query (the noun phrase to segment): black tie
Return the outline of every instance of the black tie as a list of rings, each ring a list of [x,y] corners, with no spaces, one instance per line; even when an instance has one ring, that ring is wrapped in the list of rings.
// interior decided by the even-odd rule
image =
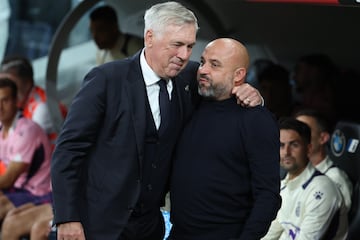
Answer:
[[[159,129],[165,129],[169,122],[170,105],[170,101],[169,96],[167,89],[167,84],[166,80],[162,79],[161,78],[158,82],[159,86],[160,86],[159,97],[160,117],[161,121]]]

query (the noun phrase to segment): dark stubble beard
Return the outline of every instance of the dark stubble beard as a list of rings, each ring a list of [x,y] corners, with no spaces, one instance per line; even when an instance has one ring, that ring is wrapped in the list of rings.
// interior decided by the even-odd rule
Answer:
[[[209,87],[203,86],[200,83],[198,87],[198,92],[202,97],[215,100],[219,99],[225,96],[230,96],[231,89],[229,89],[229,86],[223,83],[219,83],[215,85],[214,85],[212,80],[206,77],[202,76],[202,77],[207,79],[210,84],[210,86]]]

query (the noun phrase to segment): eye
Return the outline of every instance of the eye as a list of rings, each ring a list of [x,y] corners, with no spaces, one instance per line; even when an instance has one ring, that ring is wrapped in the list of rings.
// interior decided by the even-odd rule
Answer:
[[[219,64],[217,62],[213,62],[212,61],[211,66],[215,68],[219,67]]]

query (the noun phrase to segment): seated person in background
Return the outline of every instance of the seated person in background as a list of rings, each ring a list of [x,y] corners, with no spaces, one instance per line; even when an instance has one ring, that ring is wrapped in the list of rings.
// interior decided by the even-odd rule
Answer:
[[[55,142],[57,137],[57,133],[55,128],[46,102],[47,98],[45,90],[40,87],[35,85],[33,77],[33,69],[31,64],[29,60],[25,58],[21,57],[8,57],[3,60],[0,69],[0,77],[4,76],[10,79],[16,83],[18,91],[18,107],[23,111],[22,113],[24,117],[32,120],[41,126],[48,135],[52,145],[52,148],[54,148]],[[65,106],[59,103],[59,108],[61,113],[64,118],[66,116],[67,110]]]
[[[272,223],[267,234],[263,239],[290,239],[294,240],[301,239],[346,239],[348,228],[347,211],[340,192],[333,182],[326,176],[315,169],[309,161],[308,155],[311,150],[311,130],[306,124],[294,118],[284,118],[279,121],[280,133],[280,163],[287,171],[287,175],[281,182],[281,189],[282,205],[278,213],[276,218]]]
[[[9,79],[0,77],[0,158],[6,166],[5,174],[0,176],[0,221],[4,218],[7,212],[23,204],[30,202],[34,203],[35,205],[51,201],[50,186],[50,169],[51,147],[48,137],[42,128],[33,121],[23,117],[17,106],[17,88],[15,83]]]
[[[259,90],[264,99],[266,107],[274,114],[277,119],[282,118],[280,117],[290,116],[292,112],[293,102],[292,100],[291,87],[289,80],[289,71],[282,66],[277,64],[273,64],[268,66],[260,73],[258,77],[259,85]]]
[[[256,88],[259,89],[259,75],[268,67],[274,64],[272,60],[264,58],[257,58],[249,67],[248,72],[246,76],[246,82],[250,84]]]
[[[93,38],[95,42],[99,49],[96,58],[96,63],[99,65],[111,61],[124,58],[132,55],[144,47],[144,40],[141,38],[130,34],[122,33],[119,29],[118,21],[116,11],[112,7],[108,6],[101,6],[92,11],[90,15],[90,30]]]
[[[346,173],[341,169],[335,165],[328,155],[327,145],[330,139],[330,132],[328,124],[324,117],[317,111],[312,109],[303,109],[295,113],[296,119],[305,123],[310,127],[311,131],[311,139],[312,149],[309,155],[309,159],[312,164],[316,169],[330,178],[336,185],[339,189],[343,197],[346,207],[349,212],[351,206],[352,192],[353,187],[351,182]]]
[[[328,55],[315,53],[314,54],[304,55],[297,60],[292,73],[294,107],[295,111],[301,108],[310,108],[315,109],[325,116],[332,122],[336,122],[336,99],[335,97],[337,85],[343,85],[343,81],[341,84],[336,84],[339,77],[339,70],[337,66]]]
[[[30,240],[47,240],[49,236],[51,230],[51,226],[53,215],[52,207],[51,203],[46,203],[39,205],[35,205],[32,203],[28,203],[11,210],[6,216],[3,222],[1,232],[1,239],[12,240],[18,240],[24,236],[30,236]]]
[[[251,108],[239,107],[231,93],[232,87],[243,85],[249,62],[249,58],[246,48],[238,41],[228,38],[220,38],[209,43],[203,51],[198,72],[198,92],[204,98],[188,123],[184,128],[183,133],[178,143],[172,169],[170,190],[171,210],[170,218],[173,224],[169,239],[178,240],[260,239],[266,233],[280,206],[281,200],[279,193],[280,178],[278,173],[279,165],[279,131],[274,116],[264,107],[257,107]]]

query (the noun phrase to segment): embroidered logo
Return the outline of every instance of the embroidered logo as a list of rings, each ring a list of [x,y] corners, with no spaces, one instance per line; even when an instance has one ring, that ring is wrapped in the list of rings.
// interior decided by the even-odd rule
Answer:
[[[295,239],[297,234],[297,233],[296,229],[294,232],[291,228],[289,231],[289,236],[291,239]]]
[[[319,191],[315,192],[314,195],[315,199],[320,200],[322,199],[323,193]]]
[[[338,157],[342,155],[344,152],[346,144],[346,139],[344,134],[341,130],[337,129],[336,129],[332,135],[331,140],[331,150],[334,155]]]

